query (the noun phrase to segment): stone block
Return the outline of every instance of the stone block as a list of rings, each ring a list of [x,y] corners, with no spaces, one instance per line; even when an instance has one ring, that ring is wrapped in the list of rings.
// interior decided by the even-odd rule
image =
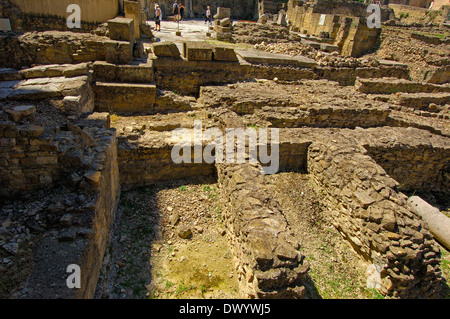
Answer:
[[[231,41],[232,39],[232,33],[228,32],[229,33],[216,33],[216,36],[217,40],[222,41]]]
[[[154,43],[153,46],[153,53],[158,57],[165,57],[180,58],[180,52],[176,44],[171,42],[164,42],[160,43]]]
[[[231,16],[231,8],[218,7],[216,15],[214,15],[214,19],[216,20],[220,20],[226,18],[230,18]]]
[[[132,42],[124,41],[117,41],[111,40],[105,42],[106,50],[106,60],[108,63],[119,64],[130,64],[132,60],[133,54],[134,45]]]
[[[32,105],[24,105],[20,106],[16,106],[9,110],[4,111],[9,115],[12,120],[16,122],[20,120],[25,117],[29,116],[35,113],[36,109],[36,107]]]
[[[214,29],[214,31],[217,33],[231,33],[232,30],[231,27],[217,26]]]
[[[320,50],[327,52],[339,52],[339,47],[336,45],[329,44],[325,43],[321,43],[320,46]]]
[[[89,68],[88,63],[82,63],[80,64],[70,65],[63,70],[62,75],[65,77],[73,77],[87,75],[89,72]]]
[[[220,22],[220,26],[225,27],[227,27],[231,26],[231,20],[228,16],[227,18],[221,19]]]
[[[195,41],[191,41],[193,42],[184,42],[183,45],[183,49],[184,57],[189,61],[208,61],[212,60],[213,52],[213,47],[209,44],[205,42]]]
[[[137,83],[153,83],[154,79],[154,75],[152,63],[145,63],[125,65],[116,65],[112,64],[102,61],[96,61],[93,67],[95,80],[100,82]]]
[[[109,37],[113,40],[120,41],[125,41],[134,42],[135,35],[134,32],[134,24],[133,19],[118,17],[108,21]]]
[[[133,20],[133,25],[135,38],[140,38],[140,20],[141,22],[140,13],[140,6],[139,2],[131,1],[124,1],[124,6],[125,18],[128,18]]]
[[[95,101],[97,111],[102,112],[139,112],[152,111],[156,100],[156,86],[151,84],[112,83],[101,82],[97,82],[94,87]]]
[[[262,64],[269,64],[288,65],[300,67],[314,67],[316,64],[315,60],[306,57],[300,56],[292,57],[287,55],[281,54],[277,54],[266,52],[252,50],[244,51],[239,50],[235,52],[249,63]]]
[[[77,115],[81,113],[82,106],[81,99],[82,101],[81,96],[65,96],[63,100],[64,113],[71,114]]]
[[[125,0],[124,3],[124,10],[125,14],[133,14],[138,15],[140,12],[140,6],[139,2],[135,1],[127,1]]]
[[[238,60],[237,56],[234,50],[235,49],[224,47],[214,47],[213,52],[213,59],[217,61],[226,61],[237,62]]]
[[[18,71],[10,68],[0,68],[0,81],[8,81],[21,80],[23,79],[23,75]]]
[[[285,13],[281,13],[278,15],[277,24],[283,26],[287,26],[287,22],[286,15]]]

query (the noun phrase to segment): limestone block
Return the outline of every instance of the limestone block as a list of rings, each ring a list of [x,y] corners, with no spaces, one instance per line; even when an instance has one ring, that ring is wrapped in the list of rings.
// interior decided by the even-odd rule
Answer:
[[[20,120],[25,117],[29,116],[35,113],[36,109],[37,108],[33,105],[24,105],[20,106],[17,106],[9,110],[4,111],[9,115],[12,120],[16,122]]]
[[[124,6],[125,18],[133,19],[134,23],[133,21],[134,32],[135,38],[140,38],[140,20],[141,22],[140,13],[140,6],[139,2],[129,1],[124,1]]]
[[[226,18],[230,18],[231,16],[231,8],[218,7],[216,15],[214,15],[214,19],[216,20],[220,20]]]
[[[81,101],[81,96],[65,96],[63,100],[63,103],[64,111],[69,114],[80,114],[82,106]]]
[[[63,70],[62,75],[65,77],[73,77],[87,75],[89,71],[89,68],[88,63],[82,63],[80,64],[70,65]]]
[[[97,82],[94,89],[96,108],[98,112],[129,112],[152,111],[156,100],[156,86],[149,84],[114,83]]]
[[[29,79],[35,78],[52,77],[57,77],[62,76],[64,68],[64,65],[54,64],[53,65],[49,65],[37,66],[32,68],[21,70],[20,72],[24,78]]]
[[[232,30],[231,27],[218,26],[217,25],[214,29],[216,33],[231,33]]]
[[[112,40],[133,42],[135,37],[134,28],[134,23],[132,19],[126,18],[118,17],[107,21],[108,22],[109,36]]]
[[[231,26],[231,19],[229,18],[223,18],[225,19],[221,19],[220,22],[220,26],[224,27],[228,27]]]
[[[216,36],[217,40],[222,41],[230,41],[232,38],[232,33],[228,32],[230,33],[217,33]]]
[[[124,41],[117,41],[111,40],[105,42],[106,50],[106,60],[108,63],[119,64],[130,64],[133,57],[133,53],[134,45],[132,42]]]
[[[101,82],[108,82],[141,83],[153,83],[154,79],[154,75],[153,70],[152,63],[146,63],[126,65],[116,65],[112,64],[102,61],[96,61],[93,67],[95,80]]]
[[[287,24],[286,13],[284,12],[280,12],[278,16],[277,23],[278,25],[287,26]]]
[[[238,60],[237,56],[234,50],[235,49],[224,47],[214,47],[213,52],[213,59],[217,61],[228,61],[237,62]]]
[[[208,61],[212,60],[213,53],[213,49],[212,46],[205,42],[193,41],[191,42],[185,42],[183,43],[183,47],[184,57],[189,61]]]
[[[164,42],[160,43],[154,43],[153,46],[153,53],[158,57],[166,57],[179,58],[180,56],[180,52],[178,48],[175,43],[169,42]]]

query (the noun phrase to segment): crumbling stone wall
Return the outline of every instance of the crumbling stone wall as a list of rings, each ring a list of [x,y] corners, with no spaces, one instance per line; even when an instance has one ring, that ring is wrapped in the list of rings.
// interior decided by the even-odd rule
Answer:
[[[23,193],[42,188],[48,188],[53,186],[54,181],[60,178],[61,171],[58,160],[58,145],[51,140],[52,132],[45,131],[43,126],[32,124],[17,125],[13,122],[4,122],[0,124],[0,148],[1,152],[0,163],[0,182],[2,185],[0,196],[5,197]]]
[[[18,205],[12,207],[14,223],[18,222],[32,228],[39,239],[35,242],[36,248],[33,258],[33,267],[23,290],[17,297],[24,298],[93,298],[106,247],[109,240],[109,229],[115,213],[120,191],[116,139],[115,132],[109,129],[109,115],[95,113],[74,123],[68,123],[63,129],[30,124],[13,125],[7,122],[1,122],[2,162],[0,177],[3,185],[0,196],[7,201],[17,200]],[[81,267],[81,289],[69,289],[59,275],[65,276],[67,265],[74,263]],[[21,186],[8,179],[8,175],[15,179],[20,179]],[[33,198],[37,191],[44,195],[38,198]],[[23,214],[23,204],[29,214]],[[5,140],[10,141],[10,145],[5,145]],[[21,199],[30,201],[22,204]],[[17,137],[5,138],[13,134]]]
[[[371,270],[374,275],[374,287],[389,295],[398,297],[415,298],[432,297],[437,295],[440,279],[439,262],[440,258],[439,249],[423,222],[406,204],[406,195],[395,191],[399,184],[387,174],[367,153],[358,143],[352,143],[349,138],[336,138],[312,143],[308,153],[308,171],[324,190],[324,202],[329,208],[334,221],[334,225],[361,255],[372,264]]]
[[[103,62],[106,58],[106,51],[109,38],[89,34],[51,31],[52,32],[32,32],[19,35],[14,35],[8,34],[0,36],[0,66],[20,69],[25,66],[52,64],[71,64],[95,61],[99,60]]]
[[[324,32],[328,34],[330,38],[335,40],[335,44],[339,47],[342,55],[356,57],[360,56],[374,48],[378,43],[381,32],[381,28],[368,28],[366,18],[371,14],[366,12],[367,5],[359,2],[351,2],[331,0],[323,0],[315,2],[312,6],[298,1],[290,0],[288,3],[287,15],[292,27],[301,32],[318,36],[319,34]],[[381,21],[386,21],[391,14],[389,10],[383,8]]]
[[[194,163],[192,157],[192,163],[184,163],[178,164],[174,163],[171,157],[171,153],[175,143],[170,141],[171,135],[171,131],[164,134],[156,132],[147,132],[147,135],[139,141],[129,140],[129,137],[123,137],[119,138],[118,153],[118,160],[120,172],[120,182],[123,189],[131,189],[161,181],[166,181],[175,178],[183,178],[193,176],[207,176],[215,174],[215,168],[213,164],[201,163]]]
[[[448,193],[450,189],[450,167],[448,164],[450,161],[450,149],[443,147],[438,144],[423,144],[418,141],[416,146],[410,145],[406,148],[398,144],[394,146],[376,145],[371,146],[367,144],[365,147],[371,156],[377,163],[383,167],[390,176],[400,183],[401,190],[407,192],[415,190],[420,191],[426,191],[431,189],[435,191]]]
[[[233,165],[219,164],[217,168],[224,212],[223,216],[226,227],[227,235],[234,254],[242,292],[245,297],[256,298],[302,298],[305,292],[302,281],[306,276],[309,269],[309,264],[299,250],[300,245],[292,236],[275,195],[269,192],[265,184],[264,177],[258,164]]]

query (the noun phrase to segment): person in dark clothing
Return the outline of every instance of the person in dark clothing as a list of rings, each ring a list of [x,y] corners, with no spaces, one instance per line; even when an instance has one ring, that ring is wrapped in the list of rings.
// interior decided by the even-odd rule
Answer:
[[[180,21],[183,20],[184,16],[185,9],[186,9],[184,5],[180,3]]]
[[[178,22],[180,19],[180,9],[179,4],[175,1],[172,8],[173,10],[174,18],[175,22]]]

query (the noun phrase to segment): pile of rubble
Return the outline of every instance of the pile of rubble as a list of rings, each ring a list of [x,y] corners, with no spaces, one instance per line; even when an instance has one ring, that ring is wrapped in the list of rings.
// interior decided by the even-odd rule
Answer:
[[[353,58],[355,57],[345,57],[338,54],[338,52],[333,52],[329,53],[320,51],[300,42],[288,43],[270,43],[262,42],[254,45],[254,49],[272,53],[280,53],[295,57],[293,56],[301,55],[316,60],[319,66],[342,67],[349,67],[353,68],[360,67],[374,67],[379,66],[378,60],[373,57]]]

